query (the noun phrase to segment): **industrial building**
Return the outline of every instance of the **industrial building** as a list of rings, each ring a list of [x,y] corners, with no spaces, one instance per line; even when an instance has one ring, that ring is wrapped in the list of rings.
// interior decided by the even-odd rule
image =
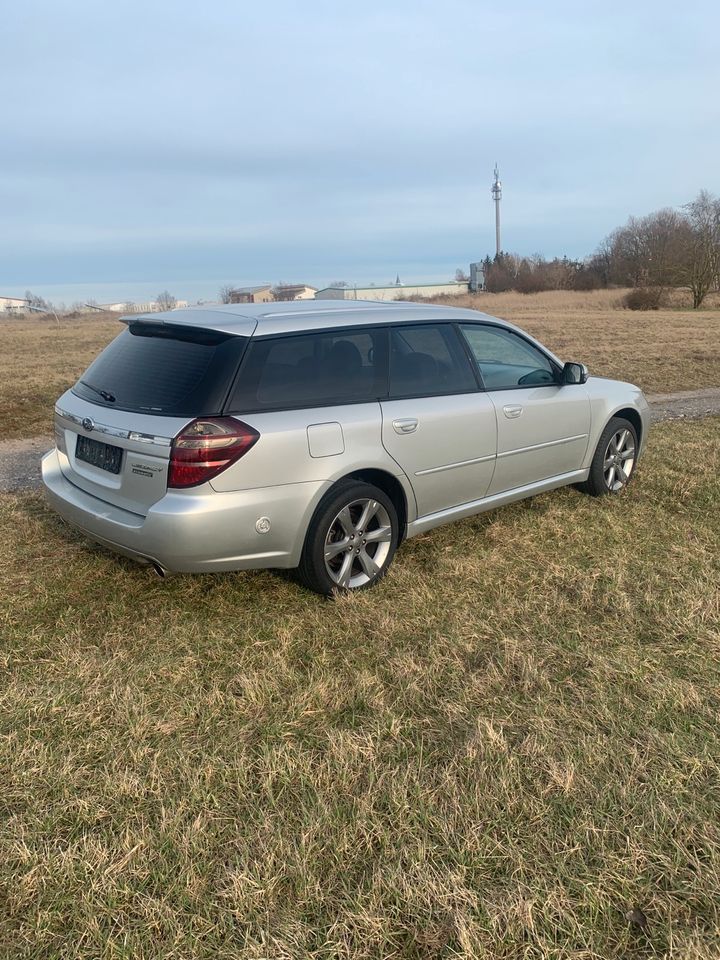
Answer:
[[[11,313],[22,313],[26,311],[29,305],[29,301],[26,299],[0,296],[0,312]]]
[[[331,286],[318,290],[315,295],[315,299],[356,300],[375,300],[382,301],[405,300],[411,297],[455,296],[468,293],[469,287],[468,281],[450,281],[448,282],[413,284],[392,284],[385,286]]]
[[[141,314],[156,312],[165,309],[155,301],[142,303],[135,303],[126,301],[92,305],[95,309],[118,313],[130,314],[134,313]],[[182,300],[176,300],[175,309],[184,308],[188,306],[188,301]]]

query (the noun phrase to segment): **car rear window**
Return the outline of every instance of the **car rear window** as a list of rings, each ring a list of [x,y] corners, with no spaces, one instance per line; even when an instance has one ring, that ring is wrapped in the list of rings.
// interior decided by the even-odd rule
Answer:
[[[207,416],[220,413],[248,339],[206,329],[136,322],[129,325],[96,359],[73,387],[73,393],[94,403],[129,411],[141,411],[170,416]]]
[[[364,329],[360,331],[334,331],[255,340],[251,344],[228,409],[232,412],[244,412],[372,401],[386,394],[385,356],[386,331]]]

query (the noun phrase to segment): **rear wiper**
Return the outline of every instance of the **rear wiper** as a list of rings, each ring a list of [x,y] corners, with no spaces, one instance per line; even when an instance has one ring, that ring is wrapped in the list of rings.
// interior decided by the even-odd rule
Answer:
[[[116,402],[116,397],[112,393],[98,388],[86,381],[80,380],[79,382],[100,396],[107,402],[113,403]]]

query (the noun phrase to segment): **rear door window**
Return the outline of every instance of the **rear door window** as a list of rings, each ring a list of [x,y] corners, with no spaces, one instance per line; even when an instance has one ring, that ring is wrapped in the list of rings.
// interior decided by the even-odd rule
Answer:
[[[361,330],[322,332],[252,341],[229,406],[231,412],[241,412],[365,402],[378,399],[386,395],[385,330]]]
[[[73,388],[75,394],[94,403],[128,411],[140,411],[169,416],[207,416],[220,413],[247,342],[245,338],[205,329],[137,322],[131,324],[94,361]]]
[[[390,354],[390,399],[407,397],[465,393],[475,391],[478,387],[471,363],[452,324],[435,324],[403,325],[391,329]]]

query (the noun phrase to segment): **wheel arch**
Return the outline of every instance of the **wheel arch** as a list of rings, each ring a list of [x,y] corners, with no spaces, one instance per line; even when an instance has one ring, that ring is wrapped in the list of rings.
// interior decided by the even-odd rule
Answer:
[[[382,490],[391,500],[397,512],[399,529],[398,546],[405,538],[406,529],[409,518],[407,494],[400,480],[387,471],[376,468],[358,469],[345,475],[336,482],[348,480],[356,480],[372,484]]]
[[[637,435],[638,447],[641,448],[644,439],[643,432],[643,422],[640,414],[634,407],[623,407],[613,413],[610,419],[617,418],[622,418],[628,420],[633,426]]]

